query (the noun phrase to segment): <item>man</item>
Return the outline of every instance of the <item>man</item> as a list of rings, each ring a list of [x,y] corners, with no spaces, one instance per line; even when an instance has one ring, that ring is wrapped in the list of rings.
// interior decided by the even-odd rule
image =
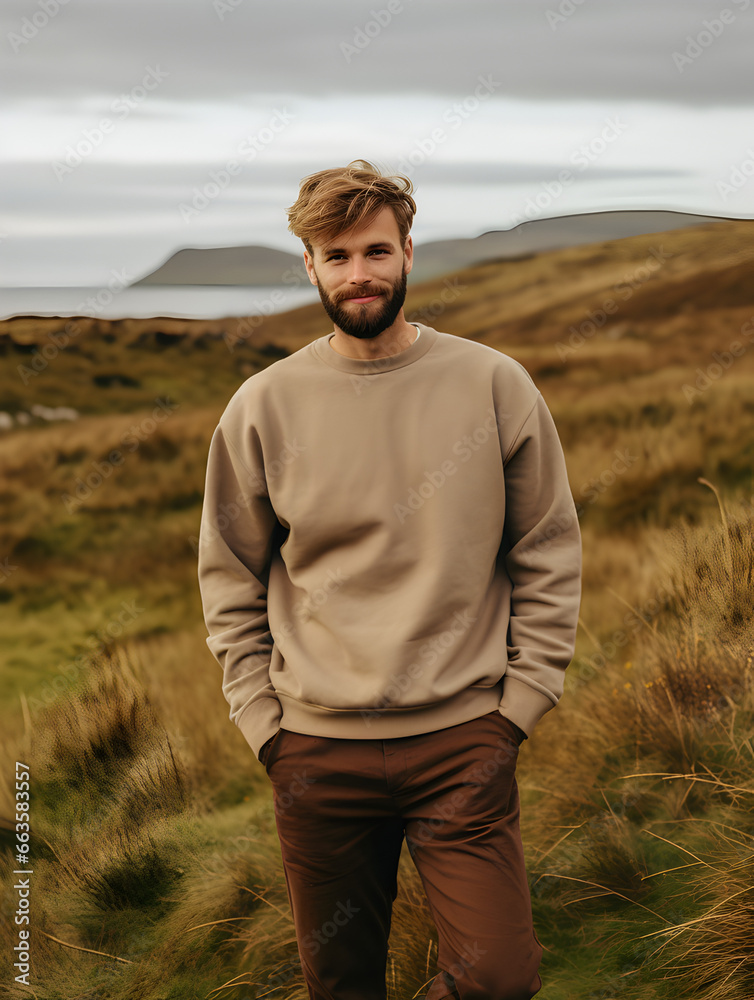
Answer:
[[[559,439],[544,400],[521,365],[492,348],[407,321],[402,308],[414,250],[409,232],[415,209],[409,179],[384,177],[364,160],[306,177],[289,215],[290,229],[305,243],[304,261],[335,330],[249,378],[231,399],[211,441],[199,549],[199,575],[210,648],[222,666],[230,713],[271,778],[284,867],[303,971],[311,1000],[384,1000],[388,936],[403,837],[423,883],[438,933],[440,971],[428,991],[429,1000],[527,1000],[539,991],[541,947],[534,931],[520,832],[515,766],[520,743],[562,695],[564,672],[572,656],[580,595],[580,534]]]

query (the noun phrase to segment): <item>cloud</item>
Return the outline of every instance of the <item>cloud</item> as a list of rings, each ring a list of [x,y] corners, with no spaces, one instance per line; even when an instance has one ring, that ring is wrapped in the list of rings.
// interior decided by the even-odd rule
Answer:
[[[145,66],[158,64],[171,74],[170,95],[188,101],[222,98],[241,101],[260,91],[328,96],[350,93],[394,94],[418,92],[451,96],[460,92],[480,72],[498,72],[509,94],[521,97],[656,99],[695,104],[750,103],[751,94],[746,82],[754,28],[745,10],[750,0],[729,0],[735,23],[725,26],[687,73],[678,71],[672,56],[720,16],[720,3],[704,0],[693,5],[659,4],[654,0],[634,0],[629,4],[607,0],[426,0],[392,0],[393,14],[387,10],[387,0],[318,0],[292,0],[279,4],[230,0],[224,13],[210,0],[112,0],[69,0],[40,32],[5,63],[17,92],[44,97],[56,94],[75,101],[103,84],[111,95],[131,86]],[[3,35],[16,31],[37,6],[25,0],[5,0]],[[389,21],[372,38],[364,35],[376,12]],[[360,53],[348,62],[342,47],[351,43]],[[369,43],[361,49],[354,43],[360,31]]]
[[[744,10],[751,0],[728,0],[733,20],[724,24],[718,3],[705,1],[689,7],[634,0],[465,0],[328,0],[262,4],[250,0],[8,0],[2,7],[6,104],[0,127],[6,139],[3,199],[7,221],[0,237],[0,264],[7,284],[98,284],[113,267],[144,273],[179,247],[255,243],[293,250],[284,215],[304,174],[361,156],[387,169],[409,171],[421,203],[414,234],[420,240],[476,235],[490,228],[505,228],[536,198],[554,215],[621,208],[662,208],[730,216],[754,215],[754,191],[735,187],[723,205],[717,186],[746,155],[751,96],[747,77],[754,25]],[[199,215],[181,218],[179,208],[235,158],[241,168]],[[290,124],[252,158],[238,157],[242,142],[260,136],[280,108],[292,116]],[[495,81],[488,99],[457,123],[452,108],[472,95],[480,79]],[[627,122],[617,141],[599,146],[600,131],[618,115]],[[574,182],[548,202],[562,170],[571,170]],[[587,169],[578,169],[578,149],[587,145]]]

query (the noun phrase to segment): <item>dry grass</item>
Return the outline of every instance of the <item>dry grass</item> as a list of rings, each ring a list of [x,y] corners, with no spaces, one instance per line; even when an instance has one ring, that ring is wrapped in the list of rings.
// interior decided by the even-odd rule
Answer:
[[[557,746],[543,744],[542,734],[527,763],[525,831],[533,858],[535,899],[549,910],[559,904],[580,920],[601,916],[603,928],[592,944],[609,954],[612,940],[619,953],[630,943],[643,954],[631,982],[653,983],[667,994],[711,999],[750,996],[754,973],[754,950],[751,946],[751,870],[754,854],[751,820],[754,791],[751,744],[754,697],[752,658],[753,622],[731,612],[751,604],[750,554],[754,551],[754,517],[749,507],[729,504],[724,524],[719,517],[702,527],[680,526],[668,536],[655,566],[670,577],[674,593],[661,615],[635,638],[632,662],[613,660],[562,704]],[[551,796],[531,794],[549,788]]]
[[[752,855],[751,662],[748,652],[751,635],[734,621],[726,634],[704,608],[735,604],[748,577],[728,574],[728,560],[744,559],[754,537],[754,521],[744,508],[728,504],[726,528],[718,516],[704,528],[680,527],[666,537],[655,563],[676,580],[672,607],[636,636],[632,667],[610,661],[600,675],[565,699],[554,731],[548,716],[520,761],[524,827],[537,921],[548,964],[547,1000],[582,996],[744,998],[754,972],[749,922]],[[77,994],[110,954],[125,995],[158,997],[165,980],[202,982],[201,996],[274,996],[305,1000],[267,787],[261,768],[252,765],[217,693],[214,661],[200,645],[198,634],[137,640],[96,661],[84,686],[46,711],[36,724],[33,741],[13,750],[32,765],[39,845],[38,926],[46,935],[38,953],[38,969],[50,998]],[[404,855],[388,972],[391,1000],[419,994],[436,972],[435,934],[416,873]],[[638,595],[651,584],[647,572],[632,581]]]
[[[754,995],[752,941],[752,632],[754,525],[753,349],[691,401],[682,386],[733,340],[751,309],[750,223],[732,223],[478,268],[461,276],[468,287],[433,324],[461,336],[474,336],[521,359],[540,383],[563,440],[584,538],[584,589],[576,653],[560,708],[543,719],[519,762],[523,826],[538,932],[545,949],[543,1000],[677,1000],[743,1000]],[[221,336],[233,321],[84,323],[78,341],[25,388],[11,366],[0,380],[5,405],[78,405],[87,415],[73,425],[22,428],[0,438],[0,551],[16,569],[0,583],[0,620],[5,638],[3,752],[32,767],[35,844],[35,971],[39,996],[55,1000],[97,995],[110,1000],[218,997],[305,1000],[267,779],[228,717],[217,666],[204,641],[193,551],[209,435],[233,387],[269,358],[257,350],[267,342],[295,349],[325,331],[318,306],[264,321],[254,342],[228,349]],[[418,996],[436,971],[436,938],[418,877],[404,852],[388,969],[390,1000]],[[660,242],[675,255],[579,350],[561,359],[556,345]],[[20,320],[0,328],[0,347],[13,362],[25,359],[57,321]],[[60,497],[116,449],[124,450],[124,462],[71,511]],[[179,404],[127,454],[128,433],[149,418],[158,397]],[[140,609],[120,632],[99,641],[126,601]],[[10,845],[11,788],[0,784],[3,844]],[[438,283],[414,289],[411,309],[427,307],[438,296]],[[135,384],[98,385],[93,377],[130,371]],[[10,953],[13,928],[4,902],[3,962]],[[15,999],[23,992],[5,984],[0,995]],[[616,452],[633,457],[616,472]]]

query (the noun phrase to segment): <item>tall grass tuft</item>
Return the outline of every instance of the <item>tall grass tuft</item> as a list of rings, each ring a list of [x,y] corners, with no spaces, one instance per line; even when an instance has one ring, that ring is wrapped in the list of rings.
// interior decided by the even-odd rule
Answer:
[[[587,998],[692,997],[696,1000],[750,1000],[754,993],[754,786],[752,779],[754,715],[751,564],[754,547],[754,516],[746,504],[704,526],[682,525],[670,535],[665,552],[655,554],[672,599],[636,640],[631,662],[611,663],[568,721],[570,773],[560,774],[557,789],[561,797],[533,805],[528,829],[537,830],[536,816],[547,817],[533,845],[532,871],[535,907],[545,927],[561,908],[580,924],[579,940],[601,957],[593,972],[596,982]],[[567,957],[556,950],[545,958],[551,963],[552,1000],[561,1000],[558,985]],[[582,800],[578,820],[568,802]],[[591,773],[591,787],[584,788],[587,766]]]
[[[173,747],[147,696],[134,675],[123,650],[116,648],[99,654],[89,669],[89,683],[71,699],[55,702],[46,712],[43,724],[36,726],[32,743],[32,758],[35,762],[35,796],[39,807],[52,823],[58,836],[64,830],[75,836],[77,832],[90,837],[94,814],[116,830],[139,829],[158,815],[182,812],[187,803],[187,775],[176,757]]]

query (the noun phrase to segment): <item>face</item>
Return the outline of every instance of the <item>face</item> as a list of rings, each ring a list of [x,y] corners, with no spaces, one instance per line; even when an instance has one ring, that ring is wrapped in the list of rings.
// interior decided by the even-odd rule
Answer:
[[[384,208],[363,228],[342,234],[327,242],[313,245],[313,257],[305,252],[304,259],[312,283],[316,285],[324,308],[334,325],[346,334],[361,339],[373,339],[394,324],[402,309],[406,294],[407,275],[412,267],[412,246],[410,236],[402,247],[396,218],[390,208]]]

